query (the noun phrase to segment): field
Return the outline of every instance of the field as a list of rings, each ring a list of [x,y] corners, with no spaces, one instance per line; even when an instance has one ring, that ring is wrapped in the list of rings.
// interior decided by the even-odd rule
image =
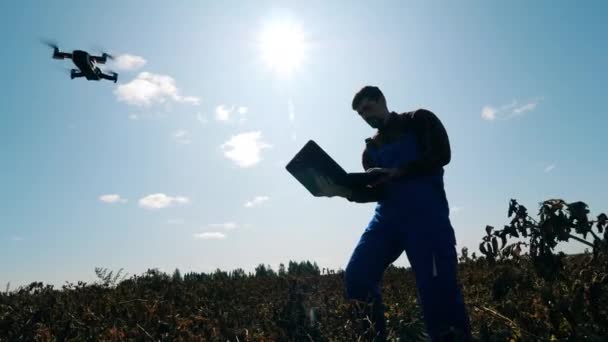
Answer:
[[[292,341],[345,341],[370,340],[366,321],[344,297],[343,272],[321,269],[313,262],[291,262],[275,271],[261,264],[249,275],[242,270],[227,272],[218,270],[211,274],[181,274],[177,269],[172,276],[151,268],[144,274],[127,278],[105,269],[95,269],[100,281],[94,284],[66,284],[60,290],[38,282],[0,295],[0,341],[27,340],[47,341],[78,340],[123,340]],[[508,216],[514,215],[513,221],[501,231],[488,226],[479,248],[483,256],[463,250],[460,256],[459,275],[476,339],[482,341],[608,341],[608,256],[606,245],[606,216],[602,213],[596,221],[587,220],[581,202],[567,204],[553,200],[543,203],[538,222],[529,217],[525,208],[512,200]],[[391,266],[384,275],[383,288],[389,339],[404,341],[425,340],[424,326],[416,300],[414,275],[410,270]],[[557,243],[578,233],[584,236],[590,232],[594,235],[591,252],[570,256],[551,252]],[[517,234],[526,238],[509,244],[507,240]]]

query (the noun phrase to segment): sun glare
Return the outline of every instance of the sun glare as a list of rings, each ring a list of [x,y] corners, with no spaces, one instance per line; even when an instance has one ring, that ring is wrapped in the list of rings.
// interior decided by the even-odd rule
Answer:
[[[289,76],[301,66],[305,59],[308,47],[303,30],[297,24],[287,21],[275,21],[264,26],[259,37],[259,46],[261,53],[261,57],[268,66],[282,76]]]

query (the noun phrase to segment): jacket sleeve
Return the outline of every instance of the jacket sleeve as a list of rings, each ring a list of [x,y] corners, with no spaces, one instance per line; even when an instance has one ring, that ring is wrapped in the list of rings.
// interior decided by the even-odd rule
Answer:
[[[354,189],[353,194],[349,197],[347,199],[352,202],[361,203],[376,202],[380,199],[382,192],[382,187],[375,187],[373,188],[368,188]],[[362,165],[364,170],[374,167],[373,161],[368,152],[367,147],[366,147],[362,154]]]
[[[419,109],[412,114],[411,121],[418,141],[420,157],[417,160],[407,163],[401,167],[402,174],[406,177],[419,175],[442,167],[448,164],[451,159],[451,152],[449,140],[447,133],[443,125],[436,115],[430,111],[423,109]]]

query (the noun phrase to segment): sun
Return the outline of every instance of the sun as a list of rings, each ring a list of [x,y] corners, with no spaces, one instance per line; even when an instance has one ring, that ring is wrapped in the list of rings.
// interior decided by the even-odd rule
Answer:
[[[285,20],[275,20],[264,25],[261,31],[258,39],[258,43],[261,53],[261,57],[268,66],[282,76],[289,76],[299,68],[305,61],[309,45],[306,40],[305,34],[301,27],[293,21]]]

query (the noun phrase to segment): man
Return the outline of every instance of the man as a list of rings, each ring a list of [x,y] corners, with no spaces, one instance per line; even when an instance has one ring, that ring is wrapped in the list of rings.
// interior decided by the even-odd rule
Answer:
[[[366,146],[362,156],[363,168],[368,172],[378,172],[384,175],[366,191],[352,191],[332,183],[326,178],[317,178],[320,187],[325,189],[323,196],[340,196],[354,202],[377,202],[374,215],[360,239],[346,268],[345,277],[347,297],[361,303],[369,303],[371,320],[379,337],[384,338],[386,332],[380,282],[385,269],[405,251],[416,277],[418,295],[429,337],[432,341],[471,340],[469,320],[457,279],[457,259],[455,235],[449,219],[449,207],[443,184],[444,166],[450,162],[451,154],[448,136],[441,122],[432,112],[423,109],[399,114],[388,110],[385,97],[379,88],[367,85],[355,95],[351,106],[377,133],[371,138],[366,139]]]

